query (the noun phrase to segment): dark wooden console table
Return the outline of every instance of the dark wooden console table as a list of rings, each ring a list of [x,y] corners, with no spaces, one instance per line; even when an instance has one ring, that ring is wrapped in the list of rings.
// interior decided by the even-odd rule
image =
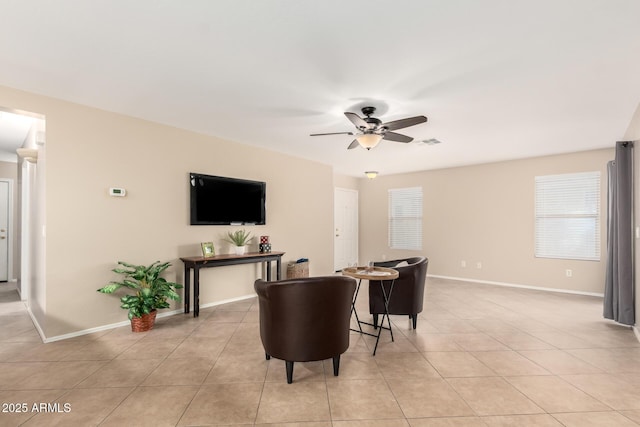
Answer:
[[[263,253],[254,252],[241,255],[229,254],[219,255],[208,257],[184,257],[180,258],[184,265],[184,312],[189,314],[190,306],[190,270],[193,270],[193,290],[194,302],[193,317],[199,317],[199,270],[202,268],[207,268],[250,263],[256,263],[267,262],[266,280],[271,281],[271,261],[276,261],[277,272],[276,275],[277,280],[281,280],[281,259],[285,252],[279,252]]]

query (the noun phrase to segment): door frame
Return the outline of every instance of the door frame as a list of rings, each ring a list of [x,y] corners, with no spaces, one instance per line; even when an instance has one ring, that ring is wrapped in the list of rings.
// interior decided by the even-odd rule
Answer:
[[[7,216],[7,266],[7,282],[11,282],[16,280],[13,270],[13,260],[14,256],[13,252],[14,234],[15,229],[14,224],[14,211],[13,213],[14,205],[13,201],[14,193],[14,180],[10,178],[0,178],[0,182],[8,182],[8,194],[7,207],[8,211]]]

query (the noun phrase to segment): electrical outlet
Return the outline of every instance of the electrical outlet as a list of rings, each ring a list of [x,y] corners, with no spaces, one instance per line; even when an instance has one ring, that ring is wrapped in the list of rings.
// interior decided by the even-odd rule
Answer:
[[[482,269],[482,262],[477,262],[476,265],[477,269]]]
[[[462,268],[466,268],[466,261],[464,260],[462,260],[460,265],[461,265]]]
[[[570,269],[566,269],[566,277],[572,277],[572,270]]]

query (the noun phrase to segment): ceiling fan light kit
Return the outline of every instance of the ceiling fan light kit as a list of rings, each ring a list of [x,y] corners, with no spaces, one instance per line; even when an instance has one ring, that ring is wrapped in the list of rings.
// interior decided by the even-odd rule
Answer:
[[[383,123],[379,118],[371,117],[375,112],[375,107],[368,106],[362,108],[362,113],[366,116],[363,118],[352,112],[344,112],[345,115],[355,126],[358,132],[355,138],[348,147],[349,150],[360,146],[369,150],[377,145],[382,139],[386,140],[405,143],[413,142],[413,138],[393,131],[404,128],[427,122],[427,117],[423,116],[419,116]],[[342,134],[354,135],[352,132],[333,132],[331,133],[311,134],[311,136],[320,136]]]
[[[382,139],[383,137],[382,135],[374,133],[365,133],[360,135],[356,136],[356,140],[358,141],[359,145],[368,150],[375,147]]]

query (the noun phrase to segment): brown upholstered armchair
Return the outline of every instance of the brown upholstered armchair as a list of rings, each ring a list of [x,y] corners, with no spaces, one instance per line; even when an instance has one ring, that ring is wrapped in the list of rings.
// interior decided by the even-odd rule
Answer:
[[[324,277],[311,277],[267,282],[259,279],[253,284],[259,299],[260,334],[267,360],[273,357],[286,361],[287,383],[292,383],[294,362],[318,361],[333,358],[334,376],[339,374],[340,355],[348,349],[349,343],[351,307],[356,285],[355,279],[343,276],[328,276]]]
[[[424,290],[428,264],[428,259],[424,257],[411,257],[413,258],[395,260],[382,262],[375,262],[375,266],[394,268],[399,272],[399,276],[395,281],[389,304],[389,313],[396,315],[409,315],[413,322],[413,329],[417,328],[417,314],[423,311]],[[378,322],[378,315],[384,314],[384,300],[379,282],[375,281],[370,281],[369,286],[369,296],[370,312],[373,316],[373,324],[377,326]],[[389,294],[391,281],[384,281],[385,293]],[[402,266],[397,267],[400,262]]]

